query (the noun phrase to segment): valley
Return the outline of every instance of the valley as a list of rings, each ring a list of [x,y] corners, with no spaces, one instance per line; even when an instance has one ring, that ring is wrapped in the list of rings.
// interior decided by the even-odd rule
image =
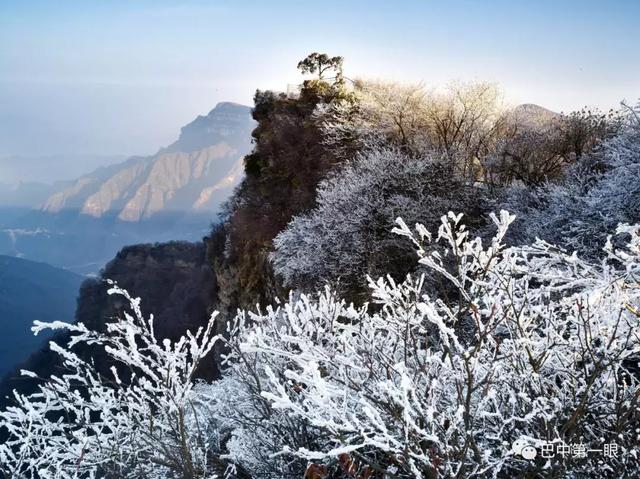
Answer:
[[[48,191],[43,187],[33,189],[32,195],[23,194],[16,206],[7,201],[0,204],[0,253],[48,263],[84,275],[96,274],[119,249],[128,244],[151,243],[173,240],[197,240],[206,235],[212,222],[216,222],[222,204],[241,180],[243,172],[242,159],[251,149],[251,132],[254,126],[249,107],[233,103],[222,103],[217,105],[208,115],[200,116],[183,128],[177,140],[154,155],[146,157],[133,157],[123,162],[99,168],[81,177],[49,186]]]

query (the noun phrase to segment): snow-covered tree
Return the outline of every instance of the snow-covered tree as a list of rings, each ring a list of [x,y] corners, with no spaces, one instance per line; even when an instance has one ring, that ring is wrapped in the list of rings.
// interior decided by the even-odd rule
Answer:
[[[212,478],[216,467],[209,452],[215,445],[216,436],[206,426],[203,414],[206,410],[194,389],[196,371],[201,361],[211,350],[217,340],[213,332],[213,317],[206,328],[201,328],[193,334],[189,332],[177,341],[158,341],[154,333],[153,316],[143,317],[139,301],[113,283],[108,293],[122,296],[130,307],[121,318],[107,324],[104,332],[89,331],[82,323],[35,323],[34,333],[45,329],[65,330],[70,333],[68,345],[50,344],[51,349],[60,356],[65,373],[44,380],[38,391],[30,395],[15,394],[15,405],[0,412],[0,430],[7,440],[0,445],[0,474],[7,478],[52,479],[107,477],[130,478],[178,478],[183,479]],[[80,357],[73,351],[76,345],[89,345],[103,349],[113,363],[108,375],[103,375],[93,362]]]
[[[389,82],[357,80],[354,85],[353,92],[348,101],[338,102],[320,109],[316,116],[324,125],[325,142],[340,151],[351,152],[354,145],[376,139],[416,152],[434,151],[446,158],[455,166],[459,175],[469,180],[477,179],[480,174],[481,159],[492,150],[501,131],[503,109],[500,92],[495,85],[487,83],[452,83],[440,92],[427,90],[421,85],[407,85]]]
[[[640,128],[637,114],[640,107],[628,109],[625,123],[618,134],[599,145],[595,151],[582,157],[576,164],[567,169],[561,181],[556,183],[547,183],[540,187],[531,189],[516,185],[509,191],[503,205],[519,217],[514,228],[514,239],[522,244],[533,241],[538,237],[593,258],[602,257],[601,246],[606,238],[607,233],[615,228],[617,224],[640,222]]]
[[[317,357],[317,361],[325,361],[339,339],[331,328],[318,328],[317,317],[335,325],[345,321],[356,321],[363,312],[349,306],[327,288],[323,293],[313,297],[304,296],[276,307],[268,307],[264,313],[241,312],[229,325],[225,368],[222,379],[200,389],[201,396],[206,399],[211,414],[210,419],[221,440],[222,447],[220,451],[223,459],[236,466],[239,471],[256,478],[303,478],[309,462],[304,458],[282,452],[291,449],[309,449],[331,442],[331,433],[309,423],[307,419],[273,407],[269,398],[263,396],[263,392],[271,390],[270,377],[274,375],[287,382],[283,375],[290,365],[289,353],[297,354],[312,341],[324,346],[321,357]],[[270,336],[274,334],[293,334],[289,339],[278,345],[273,344],[282,354],[265,355],[262,350],[246,343],[247,335]],[[315,348],[309,351],[310,356],[322,350]],[[294,388],[305,387],[288,382]]]
[[[515,183],[520,183],[530,186],[538,186],[561,177],[569,166],[594,150],[601,142],[611,138],[618,132],[622,119],[619,112],[612,110],[605,114],[596,110],[584,109],[566,114],[558,114],[536,105],[525,104],[506,111],[497,125],[494,144],[480,158],[483,165],[484,180],[490,184],[503,186]]]
[[[294,217],[287,227],[274,239],[275,251],[272,257],[275,270],[284,280],[285,286],[310,291],[329,283],[343,292],[356,295],[366,290],[366,277],[388,274],[400,279],[415,268],[414,254],[407,242],[390,233],[396,217],[401,216],[412,222],[421,222],[430,227],[437,227],[441,216],[451,209],[477,213],[471,221],[477,223],[485,194],[483,190],[466,184],[457,175],[451,164],[434,153],[419,155],[407,153],[397,147],[375,147],[366,150],[320,185],[317,194],[317,207],[304,215]]]
[[[0,425],[10,439],[0,446],[0,458],[5,476],[21,478],[142,477],[217,477],[398,478],[631,477],[640,469],[638,452],[640,415],[640,226],[619,225],[616,233],[626,244],[618,248],[615,236],[603,247],[607,258],[596,265],[539,240],[531,246],[506,247],[502,241],[514,217],[503,211],[499,217],[491,215],[498,234],[487,244],[469,235],[460,215],[445,215],[435,237],[420,223],[413,232],[399,219],[395,232],[417,250],[420,265],[449,284],[457,295],[445,297],[424,290],[424,274],[398,282],[389,277],[370,281],[372,305],[351,307],[328,289],[316,296],[300,296],[255,313],[241,313],[229,323],[223,379],[194,387],[193,376],[200,359],[210,351],[217,339],[208,328],[174,342],[154,340],[153,319],[142,316],[138,301],[114,286],[110,292],[123,295],[131,304],[131,313],[108,325],[106,334],[89,331],[81,324],[36,324],[35,328],[66,328],[72,335],[67,347],[51,345],[62,357],[68,372],[44,383],[37,394],[16,397],[17,405],[0,413]],[[72,351],[79,342],[102,346],[115,363],[107,378]],[[521,455],[524,445],[539,451],[535,459]],[[541,454],[549,444],[558,452],[551,458]]]
[[[307,477],[413,478],[560,477],[630,477],[640,469],[638,453],[640,322],[640,227],[620,226],[616,232],[628,241],[622,249],[606,243],[607,261],[594,265],[540,240],[531,246],[506,248],[502,240],[514,217],[505,212],[492,218],[499,232],[488,245],[470,237],[459,214],[445,216],[435,238],[420,224],[414,234],[401,219],[395,232],[413,242],[422,265],[451,284],[459,294],[454,302],[423,293],[424,276],[398,283],[389,278],[370,281],[375,307],[354,309],[327,292],[317,298],[304,296],[262,313],[238,317],[232,333],[225,381],[211,385],[209,395],[223,401],[233,395],[233,408],[221,414],[232,437],[230,457],[258,477],[264,477],[265,460],[289,465],[302,459],[307,462]],[[560,454],[543,458],[544,445],[598,450],[583,457]],[[525,459],[513,444],[537,447],[536,459]],[[428,244],[441,242],[446,249],[432,251]]]

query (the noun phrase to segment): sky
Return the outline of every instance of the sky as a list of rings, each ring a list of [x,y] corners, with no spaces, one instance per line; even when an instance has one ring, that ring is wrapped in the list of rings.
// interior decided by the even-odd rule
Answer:
[[[181,126],[212,109],[219,100],[250,104],[256,88],[285,90],[288,83],[299,83],[301,78],[295,68],[298,61],[312,51],[344,56],[346,76],[396,80],[438,88],[453,80],[498,82],[509,104],[535,103],[556,111],[569,111],[587,105],[608,109],[624,100],[635,102],[640,96],[640,64],[638,60],[637,24],[640,19],[640,2],[634,0],[438,1],[332,1],[315,2],[227,0],[112,0],[78,1],[0,0],[0,157],[21,156],[115,157],[119,155],[151,154],[176,139]]]

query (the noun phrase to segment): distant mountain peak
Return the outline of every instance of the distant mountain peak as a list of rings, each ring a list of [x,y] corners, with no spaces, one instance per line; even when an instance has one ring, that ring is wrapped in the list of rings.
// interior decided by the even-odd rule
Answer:
[[[527,103],[516,106],[507,113],[507,119],[512,122],[536,128],[542,127],[549,124],[562,116],[560,114],[536,104]]]
[[[551,116],[558,116],[560,114],[539,105],[531,103],[525,103],[519,105],[515,107],[512,111],[517,111],[525,113],[546,115]]]
[[[217,103],[215,107],[210,111],[209,116],[216,111],[227,110],[227,109],[234,110],[247,110],[250,112],[251,108],[250,106],[244,105],[239,103],[227,101],[223,101]]]
[[[216,210],[242,176],[238,174],[238,164],[251,148],[251,132],[255,126],[250,107],[232,102],[220,102],[205,116],[199,116],[181,129],[179,139],[153,156],[132,158],[122,163],[98,170],[77,180],[51,195],[43,208],[45,212],[54,213],[71,208],[78,209],[83,214],[98,218],[110,213],[124,221],[138,221],[164,211]]]
[[[161,151],[164,152],[174,152],[179,151],[187,153],[198,150],[216,143],[239,132],[244,133],[247,121],[251,116],[251,108],[247,106],[231,102],[220,102],[205,116],[201,115],[191,122],[181,128],[181,132],[177,141]]]

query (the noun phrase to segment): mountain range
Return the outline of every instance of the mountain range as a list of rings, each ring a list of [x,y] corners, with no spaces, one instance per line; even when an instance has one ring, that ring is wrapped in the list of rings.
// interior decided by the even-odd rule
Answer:
[[[225,200],[242,177],[244,156],[251,150],[251,132],[255,126],[250,107],[223,101],[206,115],[200,116],[182,128],[178,140],[150,156],[132,157],[122,162],[99,168],[74,180],[56,183],[47,189],[32,187],[34,194],[25,191],[20,202],[0,202],[0,253],[44,262],[83,274],[96,273],[119,249],[128,244],[176,240],[197,240],[206,234]]]
[[[78,209],[80,213],[98,218],[111,214],[123,221],[140,221],[161,212],[174,211],[216,211],[220,204],[240,178],[242,170],[242,159],[251,147],[251,131],[254,126],[249,107],[233,103],[220,103],[206,116],[200,116],[183,128],[177,141],[150,157],[133,157],[124,162],[97,170],[74,181],[69,185],[51,195],[44,204],[42,211],[55,214],[65,209]]]

